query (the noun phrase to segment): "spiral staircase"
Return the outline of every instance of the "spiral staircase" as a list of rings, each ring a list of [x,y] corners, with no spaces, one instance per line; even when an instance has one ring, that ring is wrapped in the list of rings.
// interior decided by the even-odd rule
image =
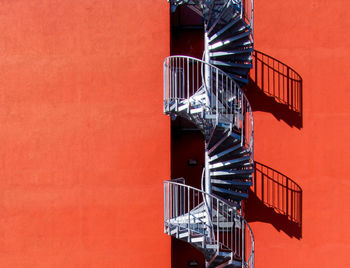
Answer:
[[[202,60],[186,56],[172,56],[165,59],[164,64],[164,113],[173,117],[180,116],[190,121],[203,133],[205,140],[205,166],[201,177],[202,190],[186,185],[183,178],[164,182],[164,232],[191,244],[204,254],[206,261],[206,267],[254,267],[254,237],[251,229],[241,213],[241,203],[248,195],[248,189],[252,184],[253,162],[253,114],[249,103],[241,88],[248,80],[248,74],[252,64],[253,40],[253,0],[170,0],[172,8],[184,4],[203,16],[205,35],[205,50]]]

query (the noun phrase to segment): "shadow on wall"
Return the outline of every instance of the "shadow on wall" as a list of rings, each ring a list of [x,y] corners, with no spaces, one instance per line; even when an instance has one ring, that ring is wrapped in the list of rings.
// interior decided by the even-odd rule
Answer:
[[[303,82],[301,76],[290,67],[276,59],[261,52],[255,50],[253,54],[253,67],[250,73],[249,82],[245,87],[246,94],[254,111],[261,111],[268,112],[274,115],[278,120],[282,120],[292,127],[302,128],[303,124],[302,119],[303,115],[302,110],[302,92]]]
[[[264,222],[272,224],[277,230],[285,232],[288,236],[300,239],[302,238],[302,188],[291,179],[277,171],[269,167],[258,162],[255,162],[254,175],[254,185],[250,188],[249,197],[245,203],[246,220],[249,222]]]

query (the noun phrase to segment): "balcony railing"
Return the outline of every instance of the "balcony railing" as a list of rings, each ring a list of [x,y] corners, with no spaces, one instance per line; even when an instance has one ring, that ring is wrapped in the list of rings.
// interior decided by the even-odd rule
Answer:
[[[186,108],[189,113],[191,107],[194,103],[203,107],[204,113],[215,118],[218,122],[220,118],[226,118],[232,125],[235,132],[241,136],[241,144],[253,153],[253,116],[250,104],[244,93],[236,82],[227,74],[215,66],[201,60],[192,57],[184,56],[171,56],[164,59],[164,112],[169,113],[178,111],[179,107],[187,105]],[[206,98],[199,99],[201,91],[206,94]]]
[[[236,208],[226,201],[214,195],[209,194],[203,191],[184,184],[184,180],[177,180],[173,181],[164,181],[164,229],[166,233],[185,239],[191,243],[192,239],[201,238],[205,248],[215,249],[219,252],[227,252],[231,254],[231,260],[242,261],[242,267],[254,267],[254,238],[251,228]]]

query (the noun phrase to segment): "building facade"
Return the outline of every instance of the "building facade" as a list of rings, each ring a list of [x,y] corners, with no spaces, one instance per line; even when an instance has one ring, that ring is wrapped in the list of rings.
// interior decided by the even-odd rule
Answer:
[[[122,0],[86,1],[19,1],[0,2],[1,37],[0,48],[1,57],[0,96],[1,173],[0,202],[0,267],[186,267],[192,260],[202,265],[203,257],[180,241],[172,239],[163,233],[163,180],[189,175],[189,179],[201,172],[204,154],[200,134],[189,131],[178,134],[175,123],[171,134],[171,120],[163,114],[163,59],[171,54],[187,54],[201,59],[203,37],[200,27],[191,27],[171,36],[169,3],[162,0],[132,2]],[[350,145],[349,53],[350,39],[347,31],[350,21],[347,1],[297,1],[289,2],[256,0],[254,7],[254,66],[246,90],[254,115],[254,141],[255,180],[244,208],[247,221],[252,228],[255,240],[255,267],[350,267],[347,251],[350,247],[349,218],[350,187],[347,169]],[[282,94],[289,87],[289,99]]]

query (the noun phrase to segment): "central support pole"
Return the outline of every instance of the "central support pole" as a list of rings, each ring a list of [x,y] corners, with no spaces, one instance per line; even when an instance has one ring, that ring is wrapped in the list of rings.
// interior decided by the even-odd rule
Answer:
[[[205,65],[204,72],[204,76],[206,87],[206,95],[207,107],[211,107],[211,77],[211,69],[210,65],[206,64]],[[206,193],[210,194],[212,193],[212,189],[211,185],[209,167],[209,162],[208,147],[207,149],[208,144],[206,144],[205,147],[205,189]],[[209,64],[209,53],[208,44],[209,40],[207,32],[205,32],[205,38],[204,43],[205,45],[204,50],[205,48],[204,61]],[[208,199],[208,206],[210,212],[211,210],[212,204],[211,204]],[[208,128],[210,125],[209,123],[206,127]],[[208,131],[207,132],[209,135]]]
[[[211,66],[207,64],[205,64],[204,69],[204,78],[206,89],[206,103],[208,107],[211,107]],[[204,60],[206,63],[210,63],[209,50],[209,40],[207,32],[205,32],[204,37]]]
[[[207,107],[211,107],[211,84],[212,86],[211,79],[211,67],[209,64],[205,64],[204,69],[204,80],[206,88],[206,103]],[[212,187],[210,178],[209,161],[210,160],[209,155],[208,145],[206,141],[205,146],[205,189],[204,189],[207,194],[212,194]],[[206,200],[208,217],[207,221],[208,227],[207,229],[209,237],[211,238],[213,237],[212,228],[209,226],[212,224],[213,214],[212,208],[213,208],[212,200],[210,196],[206,196]],[[210,63],[209,52],[209,47],[208,49],[209,41],[207,31],[205,31],[204,43],[205,45],[204,50],[205,48],[204,55],[204,60],[206,63]],[[209,119],[206,125],[206,134],[205,136],[209,135],[212,130],[212,126]],[[207,113],[211,113],[210,109],[204,112]],[[204,26],[207,28],[207,25]],[[207,141],[207,136],[206,139]],[[208,267],[208,262],[207,265]]]
[[[209,162],[209,157],[207,148],[205,148],[205,192],[211,194],[212,192],[211,182],[210,179]],[[206,198],[208,199],[208,204],[210,210],[211,208],[211,203],[210,198]]]
[[[207,107],[211,107],[211,101],[210,103],[211,97],[211,68],[209,65],[205,64],[204,73],[204,78],[206,86],[206,95]],[[209,168],[209,162],[208,147],[207,149],[208,144],[206,144],[205,147],[205,191],[210,194],[212,193]],[[208,37],[207,32],[205,32],[205,41],[204,39],[205,48],[204,61],[209,64],[209,60]],[[209,209],[211,212],[211,202],[208,202]],[[210,123],[205,127],[210,127]],[[206,131],[209,135],[208,131]]]

